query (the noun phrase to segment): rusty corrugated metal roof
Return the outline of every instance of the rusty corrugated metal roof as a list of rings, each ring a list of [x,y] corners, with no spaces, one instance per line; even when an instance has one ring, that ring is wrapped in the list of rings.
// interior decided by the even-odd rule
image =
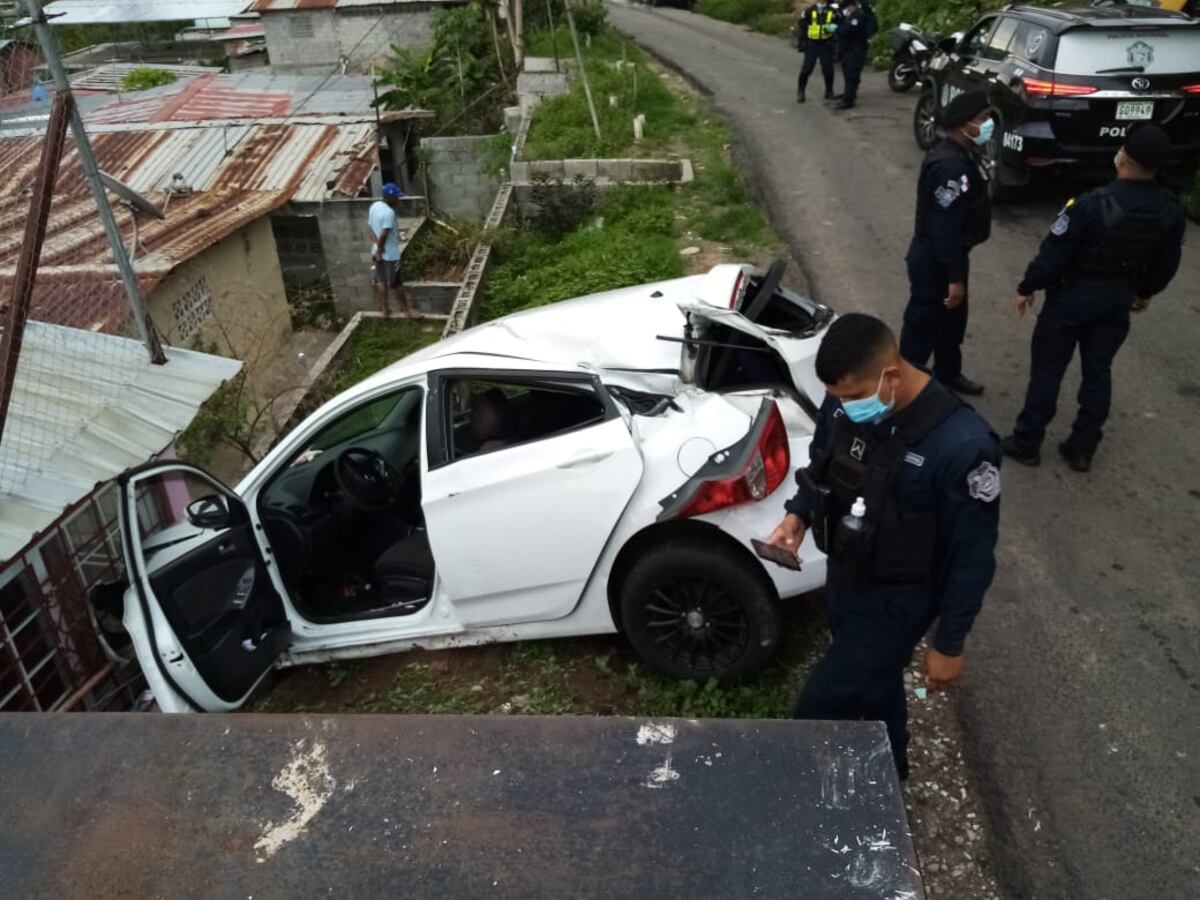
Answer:
[[[99,132],[91,137],[100,167],[167,210],[165,220],[140,221],[135,266],[144,290],[149,291],[176,266],[293,199],[309,202],[359,195],[377,164],[377,142],[374,125],[242,124],[229,127],[185,127]],[[91,330],[116,331],[125,320],[127,308],[105,236],[73,146],[68,144],[56,186],[31,313],[33,318]],[[0,138],[0,297],[7,297],[19,253],[40,146],[38,137]],[[125,240],[132,242],[133,222],[129,209],[116,204],[115,209]],[[182,185],[188,193],[167,193]],[[183,181],[172,185],[176,173]]]
[[[70,81],[73,90],[94,91],[116,93],[124,90],[123,83],[126,76],[135,69],[148,68],[165,71],[180,79],[219,74],[222,70],[218,67],[195,65],[128,63],[109,63],[72,75]]]

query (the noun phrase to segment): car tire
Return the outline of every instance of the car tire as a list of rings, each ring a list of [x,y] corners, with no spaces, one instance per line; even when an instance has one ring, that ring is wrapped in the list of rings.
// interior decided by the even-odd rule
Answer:
[[[914,137],[918,146],[925,151],[931,150],[938,142],[940,136],[937,124],[937,100],[934,91],[927,89],[922,91],[914,108],[913,129]]]
[[[778,644],[779,626],[776,592],[761,565],[749,553],[722,540],[677,538],[650,548],[632,565],[620,590],[620,610],[624,631],[633,648],[649,667],[666,676],[701,681],[714,678],[725,683],[755,674],[772,658]]]
[[[917,68],[915,62],[910,57],[898,57],[893,60],[888,72],[888,85],[893,92],[904,93],[910,90],[917,83]]]

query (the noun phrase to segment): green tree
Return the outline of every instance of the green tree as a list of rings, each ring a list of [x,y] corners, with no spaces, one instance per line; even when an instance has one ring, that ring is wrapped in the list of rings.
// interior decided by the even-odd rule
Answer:
[[[150,67],[138,67],[129,71],[122,80],[122,89],[127,92],[136,92],[174,83],[177,79],[174,74],[166,70]]]

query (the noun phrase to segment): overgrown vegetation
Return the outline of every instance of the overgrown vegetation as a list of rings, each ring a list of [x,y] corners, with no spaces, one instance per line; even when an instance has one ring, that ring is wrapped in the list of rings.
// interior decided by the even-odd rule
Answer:
[[[373,660],[342,662],[296,670],[282,676],[277,688],[257,703],[256,712],[372,712],[414,714],[557,714],[704,717],[775,718],[789,716],[795,696],[822,643],[824,632],[814,608],[805,600],[788,601],[779,657],[768,670],[747,683],[730,685],[679,681],[659,676],[640,663],[620,637],[528,642],[481,648],[467,648],[432,654],[417,652]]]
[[[512,94],[516,74],[511,43],[501,40],[495,0],[475,0],[470,5],[439,10],[434,16],[433,39],[428,48],[420,53],[394,45],[392,60],[379,76],[381,91],[378,103],[386,109],[420,108],[434,111],[435,119],[426,126],[428,134],[475,134],[497,131],[502,123],[502,109]]]
[[[687,156],[693,160],[696,180],[686,185],[657,187],[621,186],[595,191],[582,184],[573,186],[535,185],[532,199],[537,211],[520,229],[500,235],[495,242],[496,264],[485,288],[482,315],[486,319],[580,295],[676,277],[685,271],[680,248],[701,240],[728,246],[730,262],[778,244],[731,162],[729,128],[710,117],[699,98],[670,86],[664,77],[647,65],[640,51],[607,29],[595,34],[584,53],[595,96],[600,103],[602,141],[596,141],[581,83],[576,82],[568,96],[546,100],[539,105],[523,159],[647,156]],[[647,116],[647,140],[636,145],[632,140],[632,117],[640,112]],[[545,32],[530,41],[531,53],[545,53],[553,40]],[[617,96],[615,108],[604,98]]]
[[[359,325],[341,353],[341,363],[322,395],[327,398],[348,389],[388,365],[432,343],[440,338],[443,327],[441,322],[394,318],[390,319],[366,319]]]
[[[648,68],[638,47],[606,28],[592,37],[584,53],[588,77],[595,102],[602,136],[596,139],[581,78],[575,78],[569,95],[544,99],[537,108],[521,159],[617,158],[631,155],[649,156],[681,144],[682,133],[691,123],[689,112],[661,79]],[[530,40],[530,54],[549,56],[553,35],[544,32]],[[646,116],[645,137],[641,143],[634,144],[633,119],[639,113]],[[556,37],[560,48],[572,46],[569,33],[562,27]]]
[[[471,222],[451,217],[429,219],[404,252],[404,278],[409,281],[460,281],[476,246],[483,237],[482,230]]]
[[[136,42],[144,44],[171,41],[181,30],[196,25],[191,19],[182,21],[81,25],[58,25],[53,29],[63,53],[70,53],[97,44]],[[14,37],[37,43],[31,28],[12,29]],[[19,4],[23,11],[24,4]]]
[[[747,26],[753,30],[772,35],[783,35],[790,31],[797,17],[792,0],[698,0],[695,8],[695,12],[717,19]]]
[[[162,69],[142,65],[131,70],[122,78],[122,89],[127,92],[137,92],[174,83],[178,79],[172,72]]]

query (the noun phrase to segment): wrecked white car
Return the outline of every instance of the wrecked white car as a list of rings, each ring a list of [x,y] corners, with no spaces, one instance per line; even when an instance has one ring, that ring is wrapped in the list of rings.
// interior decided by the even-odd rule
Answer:
[[[128,472],[121,478],[123,535],[128,575],[122,621],[162,710],[235,710],[273,667],[426,648],[622,632],[648,665],[668,675],[695,679],[744,677],[767,663],[777,643],[779,602],[823,585],[825,560],[808,539],[800,572],[762,561],[750,548],[779,522],[797,465],[806,464],[816,408],[825,392],[813,373],[813,357],[833,312],[781,287],[782,263],[765,273],[724,265],[702,275],[561,303],[486,323],[401,360],[323,405],[290,433],[233,489],[192,465],[160,461]]]

